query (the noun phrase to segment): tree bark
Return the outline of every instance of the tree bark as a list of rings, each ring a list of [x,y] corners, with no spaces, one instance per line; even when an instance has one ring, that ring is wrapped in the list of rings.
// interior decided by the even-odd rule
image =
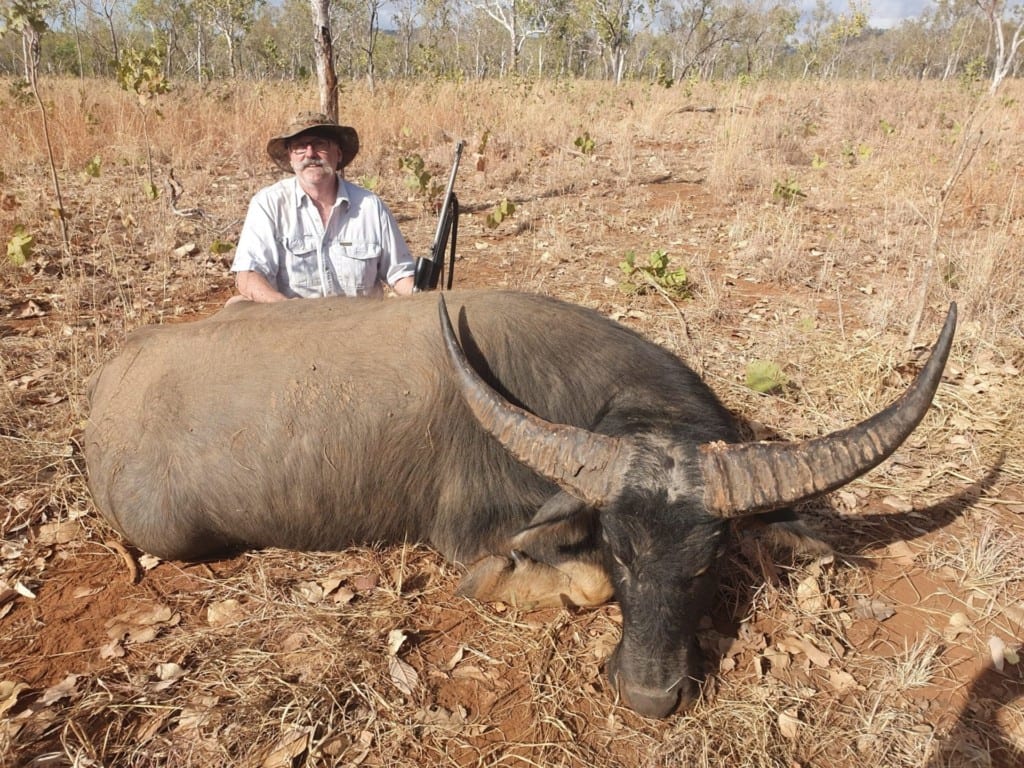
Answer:
[[[330,0],[310,0],[314,27],[314,45],[317,73],[319,86],[321,111],[332,120],[337,121],[338,116],[337,78],[333,58],[333,46],[329,14]]]

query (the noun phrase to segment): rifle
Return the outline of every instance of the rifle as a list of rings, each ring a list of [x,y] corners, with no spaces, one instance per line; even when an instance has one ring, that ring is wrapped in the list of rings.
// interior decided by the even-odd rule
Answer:
[[[450,291],[453,282],[459,207],[457,197],[454,192],[454,185],[465,141],[460,141],[456,144],[454,162],[446,189],[434,240],[429,257],[416,259],[414,282],[414,291],[434,290],[437,286],[444,266],[444,252],[450,241],[450,252],[446,288]]]

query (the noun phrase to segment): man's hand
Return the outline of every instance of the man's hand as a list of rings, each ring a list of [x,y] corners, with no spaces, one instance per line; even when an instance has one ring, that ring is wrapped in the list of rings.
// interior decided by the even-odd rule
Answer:
[[[236,274],[236,288],[243,298],[259,303],[268,303],[287,300],[286,296],[276,290],[262,274],[254,271],[241,271]]]
[[[396,294],[404,296],[413,294],[414,288],[414,276],[408,276],[398,280],[392,287]]]

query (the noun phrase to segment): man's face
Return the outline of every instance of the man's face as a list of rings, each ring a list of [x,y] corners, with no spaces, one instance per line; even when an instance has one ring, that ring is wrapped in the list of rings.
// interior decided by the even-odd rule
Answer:
[[[342,159],[341,150],[337,143],[331,139],[311,133],[304,133],[292,138],[288,142],[290,161],[294,172],[301,178],[311,182],[315,182],[329,176],[333,176]]]

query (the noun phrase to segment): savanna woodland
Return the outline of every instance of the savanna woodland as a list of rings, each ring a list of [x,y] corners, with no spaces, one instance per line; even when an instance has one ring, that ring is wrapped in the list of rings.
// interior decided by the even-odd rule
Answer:
[[[0,416],[0,766],[672,766],[1008,768],[1024,764],[1024,384],[1024,86],[1020,83],[1022,6],[997,0],[930,2],[920,16],[873,28],[871,7],[742,0],[479,0],[284,0],[3,0],[0,68]],[[665,720],[646,720],[620,704],[603,671],[623,624],[619,606],[525,612],[510,604],[476,604],[455,594],[462,570],[421,545],[355,547],[340,553],[257,551],[203,563],[162,562],[131,547],[100,518],[89,496],[81,452],[88,378],[140,325],[191,322],[217,312],[234,289],[229,266],[250,195],[280,177],[263,147],[296,111],[321,108],[324,31],[331,41],[340,121],[358,128],[363,148],[345,173],[387,200],[416,256],[428,252],[456,140],[467,144],[455,186],[462,206],[454,285],[540,292],[594,308],[689,361],[757,439],[800,439],[843,428],[889,404],[919,369],[951,301],[959,305],[960,323],[943,380],[925,420],[890,460],[862,478],[799,509],[834,554],[815,558],[773,548],[753,527],[734,524],[717,597],[698,634],[708,666],[699,701]],[[330,14],[314,29],[316,6]]]

